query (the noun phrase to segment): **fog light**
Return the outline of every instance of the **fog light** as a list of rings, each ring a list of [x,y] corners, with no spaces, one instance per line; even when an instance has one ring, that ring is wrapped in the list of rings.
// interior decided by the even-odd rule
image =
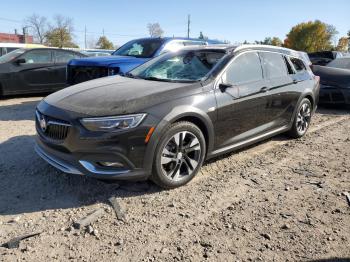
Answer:
[[[112,167],[121,168],[125,166],[121,163],[119,162],[118,162],[98,162],[99,165],[106,167]]]

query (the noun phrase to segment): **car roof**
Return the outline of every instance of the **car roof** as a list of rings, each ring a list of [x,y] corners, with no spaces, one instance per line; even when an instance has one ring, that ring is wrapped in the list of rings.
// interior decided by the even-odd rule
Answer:
[[[291,49],[286,48],[267,45],[247,45],[243,44],[238,46],[229,44],[217,44],[213,45],[196,45],[183,47],[181,50],[223,50],[227,52],[232,52],[236,53],[241,52],[247,50],[270,51],[277,52],[279,53],[297,57],[301,57],[301,54],[305,54],[305,52],[296,51]]]
[[[146,38],[142,38],[131,40],[132,41],[148,40],[155,39],[164,40],[162,41],[167,42],[173,40],[179,40],[196,41],[205,42],[209,44],[222,44],[224,43],[218,40],[208,39],[191,38],[181,37],[160,37],[156,38],[148,37],[144,37]]]
[[[77,53],[81,54],[81,52],[79,52],[72,50],[58,48],[48,47],[41,47],[37,48],[19,48],[21,49],[29,51],[30,50],[54,50],[63,51]]]

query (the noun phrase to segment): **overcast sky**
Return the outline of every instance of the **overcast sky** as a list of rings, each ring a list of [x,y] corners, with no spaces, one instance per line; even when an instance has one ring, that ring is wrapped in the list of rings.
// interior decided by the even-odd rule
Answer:
[[[233,43],[246,41],[262,40],[267,36],[278,36],[283,40],[293,25],[298,23],[317,19],[335,26],[339,32],[338,38],[344,35],[350,30],[350,0],[295,0],[291,1],[275,0],[218,0],[214,1],[176,0],[139,0],[119,1],[115,0],[85,1],[60,0],[56,1],[40,0],[17,0],[4,2],[0,9],[0,32],[13,32],[15,28],[21,30],[24,18],[35,12],[36,13],[50,18],[56,14],[61,14],[74,18],[75,42],[82,47],[84,46],[84,28],[87,27],[87,35],[88,41],[98,39],[104,30],[105,34],[115,44],[120,45],[131,39],[147,36],[147,22],[159,22],[165,32],[165,36],[187,36],[187,15],[191,13],[191,37],[198,37],[200,30],[211,39],[229,40]]]

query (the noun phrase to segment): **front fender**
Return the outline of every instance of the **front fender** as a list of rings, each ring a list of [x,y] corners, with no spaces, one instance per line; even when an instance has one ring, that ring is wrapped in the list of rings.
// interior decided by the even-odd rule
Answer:
[[[214,127],[211,119],[207,113],[195,107],[183,105],[175,107],[160,121],[152,135],[147,147],[144,162],[144,166],[148,171],[152,172],[152,167],[154,155],[159,139],[167,128],[173,123],[178,121],[184,118],[189,119],[187,118],[192,118],[201,121],[206,130],[207,140],[207,152],[212,152],[214,145]]]

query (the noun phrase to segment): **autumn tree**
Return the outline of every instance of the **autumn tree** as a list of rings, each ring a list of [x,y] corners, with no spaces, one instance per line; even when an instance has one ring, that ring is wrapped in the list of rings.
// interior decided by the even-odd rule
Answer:
[[[73,42],[73,21],[71,18],[62,16],[63,15],[56,15],[54,18],[54,24],[49,24],[49,29],[46,34],[46,42],[49,46],[60,47],[58,48],[67,47],[79,47],[74,43]]]
[[[310,21],[305,23],[301,23],[293,27],[287,35],[287,38],[285,39],[284,46],[293,49],[301,51],[309,52],[313,52],[326,50],[330,50],[332,47],[332,43],[331,41],[337,32],[334,26],[328,25],[318,20],[314,21]]]
[[[114,49],[113,43],[112,42],[108,40],[106,36],[101,36],[97,42],[97,48],[102,49]]]
[[[160,26],[160,24],[158,23],[149,23],[147,26],[149,33],[151,37],[162,37],[164,33],[164,32]]]
[[[45,36],[47,32],[48,28],[48,22],[46,17],[38,15],[38,14],[35,13],[27,17],[24,21],[24,23],[25,27],[29,28],[29,29],[32,33],[34,37],[34,41],[37,43],[43,44],[45,40]]]
[[[337,51],[346,52],[348,51],[349,45],[349,38],[347,37],[341,37],[338,42],[338,44],[336,48]]]

